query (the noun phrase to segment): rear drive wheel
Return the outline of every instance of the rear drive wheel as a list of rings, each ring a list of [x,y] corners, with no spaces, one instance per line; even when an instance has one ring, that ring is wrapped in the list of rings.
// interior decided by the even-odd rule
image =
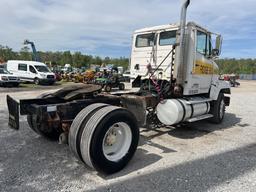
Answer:
[[[78,159],[82,161],[80,149],[80,140],[81,134],[83,130],[85,125],[91,116],[98,110],[102,108],[107,106],[107,104],[99,103],[95,103],[97,104],[93,104],[86,107],[81,111],[78,114],[73,121],[69,132],[69,146],[71,150],[75,155]]]
[[[225,106],[224,95],[223,93],[219,93],[218,99],[215,101],[213,101],[211,108],[211,112],[213,115],[213,117],[209,120],[212,122],[218,124],[222,122],[224,118],[225,114]]]
[[[120,83],[119,86],[119,90],[124,90],[125,88],[125,87],[124,83]]]
[[[137,124],[136,119],[132,113],[127,110],[123,108],[112,106],[108,106],[99,110],[94,114],[90,118],[86,124],[81,136],[80,147],[82,157],[85,163],[89,166],[96,169],[99,172],[106,174],[111,174],[119,171],[126,166],[133,156],[137,148],[139,137],[139,130]]]

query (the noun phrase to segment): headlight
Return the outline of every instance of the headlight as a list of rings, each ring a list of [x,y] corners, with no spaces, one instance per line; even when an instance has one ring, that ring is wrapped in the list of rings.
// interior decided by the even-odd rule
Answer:
[[[1,79],[5,81],[8,81],[8,77],[6,76],[2,76]]]

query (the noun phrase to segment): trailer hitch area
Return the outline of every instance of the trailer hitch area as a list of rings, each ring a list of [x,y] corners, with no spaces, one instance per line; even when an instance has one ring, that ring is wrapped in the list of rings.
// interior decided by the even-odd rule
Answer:
[[[9,114],[9,120],[8,124],[10,128],[17,130],[19,130],[19,103],[11,97],[8,94],[6,98],[7,99],[7,103]]]
[[[72,121],[70,120],[62,120],[61,127],[64,132],[60,134],[59,139],[59,144],[68,144],[68,136]]]

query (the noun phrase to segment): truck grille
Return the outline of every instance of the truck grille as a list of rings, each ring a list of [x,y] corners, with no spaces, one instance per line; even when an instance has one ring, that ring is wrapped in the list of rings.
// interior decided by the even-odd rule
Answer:
[[[47,75],[47,79],[54,79],[55,78],[54,75]]]
[[[17,79],[17,77],[8,77],[8,80],[12,81],[16,81]]]

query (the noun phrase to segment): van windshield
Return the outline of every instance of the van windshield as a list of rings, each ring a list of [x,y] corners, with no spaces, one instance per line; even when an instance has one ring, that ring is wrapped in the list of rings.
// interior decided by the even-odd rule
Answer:
[[[34,65],[36,66],[34,67],[38,70],[36,71],[43,72],[50,72],[49,68],[45,66]]]

